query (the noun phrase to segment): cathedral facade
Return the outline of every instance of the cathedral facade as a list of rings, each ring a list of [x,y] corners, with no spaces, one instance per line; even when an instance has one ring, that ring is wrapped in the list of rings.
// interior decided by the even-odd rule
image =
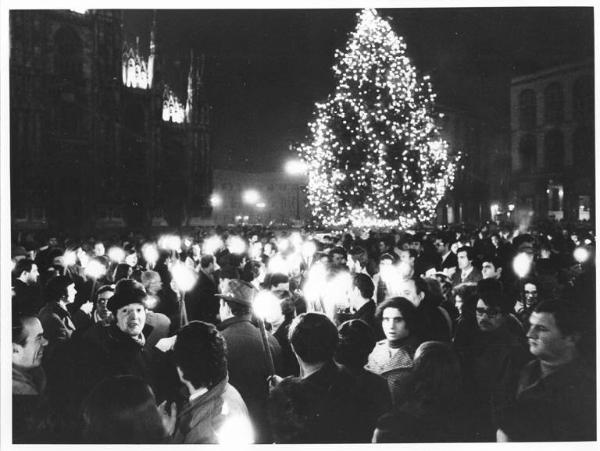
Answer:
[[[105,10],[80,12],[52,10],[12,10],[10,15],[10,144],[12,225],[14,230],[42,229],[84,232],[113,227],[141,230],[156,225],[180,226],[197,224],[212,214],[209,199],[212,188],[212,168],[209,133],[210,113],[204,82],[204,59],[190,54],[187,72],[187,89],[177,92],[161,74],[161,64],[168,60],[168,55],[161,55],[160,37],[156,32],[156,20],[152,25],[147,48],[140,48],[139,39],[127,43],[121,12]]]

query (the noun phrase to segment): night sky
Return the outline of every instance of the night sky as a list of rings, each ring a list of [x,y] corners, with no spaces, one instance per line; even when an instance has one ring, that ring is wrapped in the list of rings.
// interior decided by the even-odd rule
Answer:
[[[288,143],[305,139],[316,101],[323,101],[334,88],[332,69],[335,49],[343,49],[348,36],[355,26],[357,10],[161,10],[157,11],[157,50],[165,78],[181,98],[185,100],[185,79],[189,65],[189,50],[206,55],[206,85],[213,110],[212,145],[215,167],[250,171],[279,170],[291,155]],[[392,28],[405,39],[408,55],[419,71],[430,76],[439,103],[467,110],[504,128],[508,127],[510,78],[555,65],[593,58],[593,8],[576,8],[382,9],[379,14],[391,18]],[[125,31],[131,39],[138,33],[145,55],[152,18],[152,11],[125,11]]]

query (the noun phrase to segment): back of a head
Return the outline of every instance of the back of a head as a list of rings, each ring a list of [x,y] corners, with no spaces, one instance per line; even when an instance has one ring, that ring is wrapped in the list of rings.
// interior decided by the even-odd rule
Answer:
[[[156,400],[150,387],[141,379],[135,376],[127,375],[121,375],[106,379],[97,384],[84,401],[83,406],[84,427],[83,432],[83,443],[102,444],[128,444],[161,443],[164,437],[165,431],[156,404]]]
[[[510,313],[514,306],[504,292],[502,283],[495,279],[482,279],[477,284],[477,300],[481,299],[488,307],[494,307],[499,309],[504,314]]]
[[[13,271],[13,275],[16,277],[20,277],[23,272],[31,272],[33,265],[35,264],[33,260],[27,258],[23,258],[25,259],[22,259],[17,262]]]
[[[288,337],[295,353],[305,362],[310,364],[326,362],[333,358],[338,342],[338,333],[336,328],[332,321],[325,315],[320,313],[310,312],[299,315],[294,319],[290,327]]]
[[[338,329],[339,339],[339,344],[335,356],[336,361],[351,368],[362,368],[367,362],[369,354],[371,353],[376,343],[375,333],[367,323],[360,319],[356,319],[343,322]]]
[[[272,273],[269,279],[269,288],[275,287],[282,283],[289,283],[289,278],[286,274],[280,273]]]
[[[354,274],[353,283],[354,287],[358,288],[361,294],[364,299],[372,299],[374,294],[374,283],[370,277],[362,273]]]
[[[48,280],[44,288],[44,296],[47,303],[53,302],[57,302],[67,295],[67,287],[74,283],[69,277],[61,275],[52,277]]]
[[[146,289],[150,286],[151,283],[157,283],[161,281],[161,278],[158,272],[152,270],[148,270],[141,273],[141,282]]]
[[[461,369],[459,359],[449,343],[437,341],[429,341],[421,344],[416,352],[413,371],[414,391],[412,396],[420,402],[449,409],[454,407],[460,393]]]
[[[173,352],[174,362],[181,369],[183,378],[190,382],[195,388],[205,387],[210,389],[227,377],[227,364],[225,340],[214,325],[199,321],[193,321],[179,330]]]
[[[211,254],[206,254],[208,255],[203,255],[200,259],[200,268],[205,269],[215,262],[215,257]]]

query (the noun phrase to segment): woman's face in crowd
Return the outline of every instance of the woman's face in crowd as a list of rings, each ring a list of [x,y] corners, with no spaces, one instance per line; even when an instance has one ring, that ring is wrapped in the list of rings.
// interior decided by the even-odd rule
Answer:
[[[462,315],[463,300],[461,296],[460,295],[456,295],[455,298],[455,305],[456,307]]]
[[[406,338],[410,335],[410,331],[408,329],[402,314],[399,309],[389,307],[384,309],[382,316],[382,328],[387,340],[390,341],[394,341]]]

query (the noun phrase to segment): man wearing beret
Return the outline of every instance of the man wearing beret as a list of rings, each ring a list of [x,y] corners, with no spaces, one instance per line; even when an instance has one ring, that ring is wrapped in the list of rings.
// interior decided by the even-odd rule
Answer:
[[[239,392],[247,405],[250,416],[255,426],[257,443],[269,443],[270,437],[267,424],[266,404],[268,395],[268,377],[270,376],[260,330],[252,322],[252,305],[257,292],[256,288],[249,283],[238,279],[232,279],[222,284],[222,293],[216,295],[221,298],[219,313],[222,321],[218,328],[225,339],[227,348],[228,370],[230,382]],[[281,349],[276,339],[268,334],[269,347],[276,367],[280,364]]]

